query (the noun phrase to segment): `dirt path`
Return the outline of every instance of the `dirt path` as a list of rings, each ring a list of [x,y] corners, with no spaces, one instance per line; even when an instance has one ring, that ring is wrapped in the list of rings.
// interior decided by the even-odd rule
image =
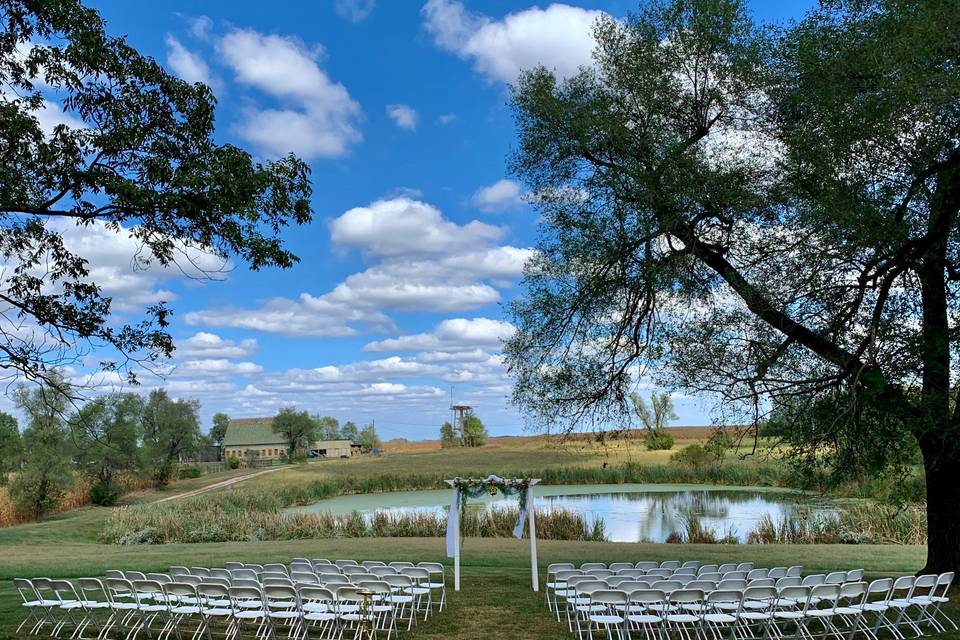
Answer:
[[[220,481],[200,488],[185,492],[166,497],[154,502],[161,503],[172,500],[186,498],[201,494],[210,491],[223,488],[249,479],[282,470],[285,467],[276,467],[261,471]]]

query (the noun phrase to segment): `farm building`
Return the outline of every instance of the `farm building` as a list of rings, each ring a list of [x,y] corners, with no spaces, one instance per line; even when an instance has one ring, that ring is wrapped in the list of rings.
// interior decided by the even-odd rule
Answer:
[[[268,459],[277,458],[286,452],[286,442],[281,434],[272,432],[272,417],[264,418],[248,418],[231,420],[226,432],[223,443],[223,454],[225,458],[234,457],[243,458],[250,455]],[[311,443],[307,453],[310,457],[320,457],[337,458],[354,455],[360,453],[360,446],[348,440],[319,440]]]

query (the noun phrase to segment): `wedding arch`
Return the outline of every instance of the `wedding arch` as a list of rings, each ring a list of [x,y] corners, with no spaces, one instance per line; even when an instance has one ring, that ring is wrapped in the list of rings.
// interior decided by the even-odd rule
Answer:
[[[539,591],[537,557],[535,514],[533,488],[541,479],[525,478],[505,479],[495,475],[491,475],[485,478],[457,478],[446,480],[452,489],[452,498],[448,516],[446,539],[447,556],[454,559],[454,591],[460,591],[461,512],[470,498],[477,498],[485,493],[494,494],[499,492],[505,495],[517,495],[519,510],[517,522],[512,532],[517,539],[523,538],[524,521],[528,519],[531,561],[531,578],[533,591]]]

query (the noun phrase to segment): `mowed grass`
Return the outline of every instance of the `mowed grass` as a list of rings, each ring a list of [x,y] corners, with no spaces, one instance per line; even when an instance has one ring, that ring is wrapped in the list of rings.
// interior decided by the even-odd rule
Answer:
[[[172,564],[192,566],[218,566],[229,560],[253,562],[286,562],[296,556],[389,560],[400,559],[448,561],[444,556],[444,541],[439,538],[382,538],[116,547],[75,539],[54,540],[36,537],[36,528],[19,527],[6,531],[0,539],[0,639],[14,638],[13,632],[21,617],[10,579],[16,576],[76,577],[101,574],[110,568],[164,571]],[[563,627],[555,622],[542,606],[542,595],[531,592],[527,540],[465,539],[463,550],[463,581],[461,593],[450,593],[450,608],[418,628],[413,637],[477,640],[570,638]],[[552,561],[627,561],[677,559],[695,559],[705,562],[752,561],[764,566],[803,564],[809,572],[864,566],[871,576],[913,573],[923,565],[924,548],[903,546],[787,545],[685,545],[606,543],[540,542],[541,570]],[[49,523],[51,529],[66,531],[61,523]],[[77,515],[76,519],[85,520],[88,514]]]
[[[19,576],[76,577],[102,575],[108,568],[166,572],[170,565],[221,566],[227,561],[287,562],[294,557],[442,561],[448,563],[442,538],[371,538],[122,546],[100,544],[97,539],[110,508],[89,507],[39,522],[0,530],[0,640],[11,638],[21,616],[10,579]],[[324,461],[292,467],[219,490],[215,492],[279,488],[285,485],[347,477],[361,480],[385,475],[438,474],[452,476],[506,475],[527,470],[612,467],[630,462],[645,465],[667,465],[671,452],[647,452],[637,440],[600,443],[583,440],[559,444],[540,438],[500,438],[481,449],[442,450],[434,443],[388,447],[386,456]],[[448,573],[451,608],[420,626],[411,637],[456,640],[556,639],[573,637],[543,608],[542,595],[531,592],[528,540],[467,538],[464,543],[462,592],[452,593],[452,568]],[[924,565],[925,548],[916,546],[784,545],[684,545],[539,541],[541,571],[549,562],[620,561],[694,559],[703,562],[754,562],[759,566],[803,564],[808,573],[863,566],[870,577],[914,573]],[[130,502],[146,502],[231,477],[236,471],[184,482],[166,492],[149,492],[131,497]],[[679,435],[675,450],[706,438],[707,431],[690,431]]]

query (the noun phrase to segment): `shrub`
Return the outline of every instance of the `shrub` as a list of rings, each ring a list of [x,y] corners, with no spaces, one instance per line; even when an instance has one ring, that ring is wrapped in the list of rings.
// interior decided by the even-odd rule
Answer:
[[[673,436],[663,430],[650,430],[645,436],[644,441],[645,445],[648,450],[670,450],[674,445],[674,440]]]
[[[101,481],[90,487],[89,493],[90,503],[101,506],[114,506],[119,498],[122,493],[122,489],[114,483]]]
[[[189,467],[184,467],[179,470],[179,479],[189,479],[198,478],[203,475],[203,471],[201,467],[197,466],[193,466]]]
[[[166,487],[172,479],[175,469],[172,461],[162,461],[153,469],[152,476],[154,486],[159,489]]]
[[[229,468],[235,470],[240,468],[241,462],[237,456],[233,455],[228,457],[227,462]]]
[[[715,460],[714,455],[708,448],[700,444],[692,444],[685,447],[681,450],[671,455],[671,462],[687,466],[693,469],[698,470],[707,466]]]

